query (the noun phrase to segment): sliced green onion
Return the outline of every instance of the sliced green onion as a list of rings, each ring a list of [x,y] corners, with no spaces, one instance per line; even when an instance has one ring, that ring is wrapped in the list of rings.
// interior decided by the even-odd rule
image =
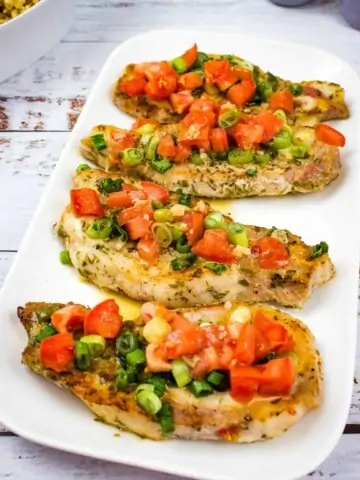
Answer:
[[[193,380],[190,384],[190,390],[193,394],[194,396],[198,398],[200,397],[207,396],[213,393],[213,388],[207,381],[203,380]]]
[[[68,250],[64,250],[60,252],[60,260],[61,264],[66,265],[72,265],[72,262],[70,258]]]
[[[136,401],[141,408],[147,413],[151,415],[156,415],[160,410],[162,406],[162,403],[158,396],[155,393],[148,390],[143,390],[135,396]]]
[[[117,221],[118,220],[114,221],[113,220],[112,227],[113,225],[112,233],[112,237],[116,237],[117,238],[121,241],[123,242],[127,242],[128,238],[128,235],[126,231],[123,227],[120,227]]]
[[[129,382],[130,384],[127,371],[123,368],[120,368],[118,371],[115,382],[118,390],[123,390],[128,386]]]
[[[35,313],[39,322],[49,322],[53,313],[63,307],[59,304],[55,304],[50,306],[38,309]]]
[[[225,219],[222,213],[218,212],[212,212],[205,217],[204,221],[204,225],[205,229],[224,229],[226,228],[226,224]]]
[[[177,222],[173,224],[172,224],[170,228],[171,229],[171,233],[173,240],[174,241],[178,241],[181,237],[182,239],[183,235],[187,228],[185,224],[181,222]]]
[[[161,247],[166,248],[171,244],[173,240],[170,229],[166,224],[162,223],[154,222],[151,227],[151,230],[156,240],[156,241]]]
[[[156,200],[152,200],[152,207],[154,210],[161,209],[163,208],[163,204],[160,201]]]
[[[203,69],[203,67],[205,62],[209,61],[209,58],[207,54],[202,52],[198,52],[197,58],[193,65],[192,64],[192,68],[198,68]]]
[[[204,268],[205,268],[213,272],[218,275],[219,274],[224,273],[222,272],[226,271],[226,267],[224,264],[213,262],[208,262],[204,264]]]
[[[166,380],[158,375],[152,375],[147,381],[153,385],[154,385],[154,393],[160,398],[162,397],[165,391],[166,387]]]
[[[246,170],[246,174],[249,176],[255,176],[257,173],[257,169],[255,168],[251,168]]]
[[[204,164],[204,160],[203,159],[199,153],[192,153],[189,159],[189,162],[196,165],[202,165]]]
[[[171,365],[172,373],[178,387],[181,388],[185,386],[189,383],[190,383],[192,379],[190,373],[189,368],[184,360],[179,359],[175,360],[171,363]]]
[[[303,87],[299,84],[296,84],[292,85],[288,85],[288,88],[291,93],[295,96],[297,96],[301,95],[303,91]]]
[[[285,125],[287,122],[287,117],[285,111],[281,109],[279,109],[275,111],[274,114],[275,115],[283,121]]]
[[[222,114],[218,119],[218,123],[221,128],[229,128],[233,126],[239,121],[240,117],[240,111],[236,108],[231,108]]]
[[[308,155],[308,149],[306,145],[304,144],[298,144],[296,145],[292,145],[290,148],[290,153],[294,159],[303,159],[307,157]]]
[[[225,375],[219,372],[215,371],[213,371],[207,376],[206,381],[215,386],[215,387],[220,385],[223,381],[225,377]]]
[[[90,367],[91,363],[91,359],[90,352],[89,348],[87,344],[80,341],[76,341],[78,342],[75,342],[75,353],[76,365],[79,370],[86,370]]]
[[[292,143],[292,133],[290,129],[286,128],[281,128],[279,132],[277,133],[273,139],[273,144],[274,146],[277,150],[282,149],[289,148]]]
[[[113,228],[113,223],[111,219],[107,218],[101,218],[103,219],[98,219],[93,222],[92,225],[90,225],[86,231],[86,235],[91,238],[94,239],[102,239],[104,240],[109,238],[112,232]]]
[[[258,84],[258,86],[257,90],[259,94],[262,101],[267,101],[271,96],[273,92],[271,85],[266,82],[263,81]]]
[[[218,160],[227,160],[228,156],[228,153],[226,152],[215,153],[215,158]]]
[[[141,135],[150,135],[154,133],[156,128],[154,127],[156,126],[150,123],[147,123],[136,129],[136,133],[137,133]]]
[[[172,62],[172,67],[175,69],[177,73],[181,74],[185,73],[188,69],[186,62],[183,57],[176,57]]]
[[[148,161],[154,161],[156,158],[157,147],[161,137],[159,133],[155,131],[155,133],[151,138],[147,146],[145,157]]]
[[[185,236],[183,236],[179,238],[176,243],[176,251],[180,253],[186,253],[190,251],[191,250],[191,246],[188,242]]]
[[[181,271],[186,269],[192,266],[196,261],[197,256],[195,254],[191,253],[187,253],[176,258],[171,261],[171,266],[174,271]]]
[[[181,190],[177,190],[177,193],[180,193],[181,196],[180,197],[178,200],[178,203],[185,206],[191,206],[191,199],[192,199],[191,195],[187,194],[183,194]]]
[[[157,416],[159,420],[162,432],[165,434],[173,432],[175,428],[173,416],[173,411],[172,406],[168,403],[163,403],[162,407],[161,408],[157,414]]]
[[[56,329],[51,325],[47,325],[40,331],[38,335],[36,335],[34,339],[36,342],[40,342],[44,339],[57,333],[58,333]]]
[[[268,230],[265,236],[268,237],[270,237],[274,231],[275,232],[277,229],[277,227],[273,226],[272,228]]]
[[[158,208],[154,213],[154,217],[157,222],[163,223],[168,222],[172,222],[173,220],[173,216],[170,210],[166,208]]]
[[[76,174],[80,174],[83,171],[87,170],[91,168],[88,164],[80,164],[76,169]]]
[[[104,179],[99,182],[98,187],[100,192],[109,194],[110,193],[117,192],[122,190],[122,186],[124,182],[124,180],[120,178],[116,178],[114,179],[109,177]]]
[[[164,158],[160,160],[154,160],[150,161],[150,165],[153,169],[159,173],[164,173],[171,169],[173,166],[173,164]]]
[[[313,251],[310,258],[313,259],[313,258],[317,258],[326,253],[328,253],[329,249],[329,247],[327,243],[323,241],[321,241],[321,242],[313,247]]]
[[[101,133],[91,136],[92,141],[94,146],[97,151],[100,151],[106,148],[107,146],[105,139],[104,134]]]
[[[137,336],[128,330],[121,333],[121,335],[117,337],[116,342],[116,349],[117,355],[121,357],[125,357],[130,353],[138,349],[139,347],[139,342]]]
[[[80,338],[80,342],[87,344],[89,349],[91,358],[98,358],[102,356],[105,351],[106,346],[106,342],[104,338],[102,336],[93,334],[94,335],[87,335]]]
[[[144,391],[154,392],[155,388],[156,387],[152,384],[148,383],[143,383],[138,385],[135,391],[135,395],[136,395],[141,392]]]
[[[242,150],[237,148],[232,150],[228,153],[228,162],[232,165],[241,165],[251,163],[253,162],[253,152],[250,150]]]
[[[266,163],[270,161],[271,160],[271,156],[269,153],[265,152],[257,152],[256,154],[255,152],[254,159],[255,163],[260,164]]]
[[[129,365],[135,366],[144,364],[146,361],[146,359],[144,351],[140,349],[137,349],[126,355],[126,360]]]
[[[244,226],[238,223],[232,222],[227,225],[227,229],[229,240],[232,244],[237,245],[243,246],[244,247],[248,247],[249,245],[248,237]]]
[[[128,148],[122,151],[122,161],[124,165],[129,166],[136,166],[140,164],[143,161],[144,157],[144,151],[138,148]]]
[[[128,365],[126,369],[126,370],[128,381],[129,384],[136,383],[138,380],[138,373],[137,369],[135,365],[131,365],[131,366]]]

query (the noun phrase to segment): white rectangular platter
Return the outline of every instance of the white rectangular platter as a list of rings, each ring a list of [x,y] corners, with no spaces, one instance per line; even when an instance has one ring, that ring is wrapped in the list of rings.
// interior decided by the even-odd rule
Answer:
[[[333,449],[341,434],[347,417],[351,397],[356,343],[358,258],[360,240],[359,229],[360,180],[359,169],[360,143],[360,82],[350,66],[338,58],[312,47],[238,35],[170,30],[150,32],[130,39],[115,50],[106,63],[64,150],[0,295],[0,419],[8,428],[32,441],[71,452],[200,479],[217,480],[290,480],[301,477],[316,467]],[[114,437],[116,430],[94,421],[91,413],[75,398],[27,370],[20,362],[22,350],[26,343],[26,335],[16,317],[16,307],[28,301],[72,301],[93,305],[104,298],[104,293],[79,280],[75,271],[59,263],[60,244],[52,233],[52,227],[67,202],[71,179],[77,165],[84,162],[78,152],[79,141],[97,123],[110,123],[129,128],[133,120],[113,106],[110,95],[110,87],[127,63],[174,58],[195,42],[204,52],[231,53],[248,59],[266,69],[291,80],[314,79],[334,81],[345,87],[347,101],[351,110],[351,118],[336,125],[347,137],[347,146],[342,152],[343,171],[340,179],[320,193],[279,198],[245,199],[231,203],[231,211],[238,221],[270,227],[286,228],[302,236],[306,243],[315,244],[322,240],[327,241],[337,270],[336,278],[314,294],[303,310],[291,312],[305,321],[315,334],[325,367],[325,398],[322,408],[308,416],[280,438],[251,445],[208,442],[172,441],[157,443],[124,433]],[[21,193],[26,203],[26,192]]]

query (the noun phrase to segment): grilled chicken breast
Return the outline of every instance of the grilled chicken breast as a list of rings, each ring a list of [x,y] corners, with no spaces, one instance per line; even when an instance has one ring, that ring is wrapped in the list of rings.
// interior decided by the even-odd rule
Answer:
[[[226,57],[230,60],[231,68],[241,67],[251,71],[256,84],[256,90],[253,99],[241,109],[245,112],[256,112],[269,106],[269,99],[272,93],[289,88],[296,92],[294,99],[294,109],[289,119],[291,123],[303,126],[312,126],[322,121],[334,119],[348,119],[349,113],[344,97],[344,89],[339,85],[334,83],[322,81],[306,81],[299,83],[290,82],[263,70],[247,61],[236,56],[208,55],[207,61],[224,59]],[[134,117],[141,117],[152,118],[163,124],[176,123],[184,117],[185,113],[178,114],[169,98],[155,99],[147,94],[131,95],[127,93],[126,83],[140,72],[146,72],[148,66],[154,65],[155,61],[147,64],[131,64],[126,67],[123,74],[114,86],[112,95],[115,104],[124,112]],[[207,86],[205,81],[204,84],[192,91],[194,98],[198,98],[205,93],[218,103],[229,99],[226,89],[221,91],[213,85]],[[196,61],[194,65],[189,70],[199,72],[204,76],[204,62],[200,65]],[[181,91],[187,88],[180,88]]]
[[[213,324],[224,325],[235,315],[238,309],[249,310],[254,316],[254,309],[259,310],[268,317],[284,327],[293,340],[293,346],[290,354],[295,364],[295,378],[286,395],[265,396],[257,394],[249,401],[233,398],[227,390],[221,392],[215,391],[207,397],[196,398],[187,387],[177,388],[172,378],[161,398],[161,402],[169,407],[173,420],[173,426],[164,432],[159,423],[159,416],[146,413],[139,405],[136,399],[136,382],[124,391],[118,389],[116,379],[120,367],[124,367],[123,361],[119,360],[114,340],[106,340],[106,347],[102,357],[92,359],[91,364],[85,371],[79,369],[75,359],[65,368],[58,372],[46,366],[46,357],[41,354],[37,336],[50,321],[49,314],[64,306],[59,304],[29,303],[18,309],[18,316],[28,335],[28,343],[22,355],[22,363],[34,371],[75,395],[102,421],[113,426],[153,440],[180,438],[199,440],[223,440],[246,443],[273,438],[280,435],[297,422],[310,410],[319,407],[322,402],[323,378],[321,358],[315,346],[313,335],[302,322],[278,310],[264,306],[248,307],[244,304],[236,305],[229,304],[218,306],[184,310],[180,312],[188,321],[195,323],[206,320],[208,326]],[[131,328],[135,333],[142,327],[144,320],[140,318],[133,327],[124,327],[131,322],[124,322],[122,329]],[[147,381],[145,365],[145,376],[141,374],[143,383]],[[76,341],[81,336],[80,332],[74,335]],[[255,367],[261,370],[265,365]]]
[[[249,248],[239,247],[232,247],[237,260],[222,266],[220,273],[208,269],[209,262],[198,256],[196,262],[181,270],[174,270],[172,263],[182,257],[175,249],[173,244],[161,249],[155,262],[151,264],[139,256],[137,241],[122,241],[117,237],[104,240],[89,237],[86,232],[96,218],[89,216],[77,216],[69,205],[65,210],[56,227],[57,232],[69,253],[72,263],[81,276],[98,286],[118,292],[124,292],[132,298],[145,301],[158,301],[172,308],[214,304],[223,301],[273,301],[289,307],[301,307],[316,288],[330,280],[334,274],[334,267],[327,253],[312,255],[317,248],[305,245],[301,238],[287,231],[251,226],[244,226],[248,240]],[[99,170],[85,170],[73,178],[73,189],[89,188],[96,191],[105,210],[105,215],[110,218],[113,214],[106,206],[108,196],[101,188],[101,182],[105,179],[123,179],[126,183],[141,188],[141,184],[114,173],[108,174]],[[288,260],[282,268],[259,268],[259,257],[255,249],[251,250],[266,234],[279,239],[278,243],[282,249],[286,249]],[[196,211],[208,214],[212,209],[203,201],[194,200],[191,208],[178,204],[179,195],[175,195],[166,206],[179,219],[183,218],[184,212]]]
[[[234,165],[225,160],[217,160],[204,151],[200,155],[201,164],[192,163],[191,160],[179,164],[173,163],[168,170],[162,173],[157,170],[153,162],[146,160],[146,148],[142,147],[140,135],[107,125],[100,125],[92,129],[91,135],[82,140],[80,150],[83,156],[108,171],[124,171],[131,175],[151,180],[174,192],[179,189],[188,194],[213,198],[238,198],[252,196],[270,196],[285,195],[291,193],[308,193],[322,189],[336,179],[339,175],[341,165],[338,148],[328,145],[316,140],[314,130],[306,127],[294,127],[294,136],[306,144],[308,149],[308,157],[301,159],[293,158],[289,149],[278,150],[275,157],[261,163],[269,155],[263,150],[259,149],[259,156],[249,163]],[[137,147],[145,151],[145,159],[139,164],[133,168],[125,167],[121,159],[118,146],[122,137],[132,135]],[[95,148],[92,137],[103,134],[106,147],[100,150]],[[169,125],[159,130],[159,135],[164,136],[167,132],[177,136],[178,127],[174,125]]]

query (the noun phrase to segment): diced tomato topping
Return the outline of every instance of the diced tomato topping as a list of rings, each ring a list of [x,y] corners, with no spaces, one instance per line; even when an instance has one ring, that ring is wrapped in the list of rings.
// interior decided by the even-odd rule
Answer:
[[[249,124],[239,123],[235,129],[235,136],[236,142],[239,148],[244,149],[248,149],[253,147],[257,145],[262,142],[264,133],[263,127],[260,125],[253,125]]]
[[[260,249],[258,259],[260,268],[267,269],[274,269],[281,268],[289,264],[289,254],[284,244],[275,238],[271,237],[264,237],[256,242],[256,246]]]
[[[319,97],[320,95],[320,91],[315,88],[311,86],[307,85],[304,85],[303,88],[303,95],[314,97]]]
[[[134,138],[130,133],[120,130],[114,128],[111,132],[111,136],[113,140],[115,142],[114,149],[115,153],[119,153],[128,148],[132,148],[136,146],[136,142]]]
[[[126,223],[126,229],[128,233],[131,240],[136,240],[150,235],[151,219],[141,215]]]
[[[56,329],[59,333],[65,333],[77,330],[83,329],[85,319],[89,312],[89,310],[80,305],[68,305],[58,310],[52,314],[51,319],[51,323]]]
[[[335,129],[329,125],[325,124],[318,124],[316,127],[315,132],[317,140],[332,146],[340,147],[344,147],[346,142],[345,136]]]
[[[88,215],[100,217],[104,216],[104,210],[100,202],[98,194],[95,190],[88,188],[83,188],[79,189],[71,189],[70,193],[72,209],[77,216],[88,216]]]
[[[230,393],[233,398],[238,401],[242,402],[246,402],[250,401],[257,392],[258,392],[262,378],[262,374],[259,368],[253,366],[239,365],[230,369],[230,380],[231,388]]]
[[[137,118],[131,128],[132,131],[136,130],[144,125],[150,124],[155,126],[157,128],[161,127],[160,126],[159,122],[156,121],[156,120],[149,118]]]
[[[155,183],[148,181],[142,181],[141,185],[144,191],[150,200],[156,200],[162,203],[167,203],[169,200],[169,191],[165,188]]]
[[[203,348],[205,338],[202,329],[198,325],[189,323],[181,328],[174,330],[168,334],[163,344],[166,352],[166,357],[169,359],[174,359],[183,357],[189,355],[194,355]]]
[[[231,263],[235,261],[236,257],[234,254],[233,249],[229,242],[227,233],[225,230],[217,229],[211,229],[205,231],[204,237],[192,248],[192,252],[202,257],[207,260],[216,262],[227,263]]]
[[[125,92],[128,96],[134,96],[141,95],[145,93],[146,81],[145,76],[141,74],[133,74],[135,75],[131,78],[122,82],[119,86],[121,90],[121,91]]]
[[[67,370],[74,359],[74,351],[75,343],[71,333],[60,333],[55,335],[47,337],[41,341],[39,353],[40,362],[44,368],[48,368],[56,372],[60,373]]]
[[[289,395],[295,380],[296,371],[294,361],[289,357],[285,357],[272,360],[261,367],[262,372],[262,376],[259,389],[259,393],[263,395]]]
[[[227,98],[234,104],[239,107],[242,107],[253,98],[256,90],[256,83],[252,77],[246,80],[243,80],[239,83],[234,85],[228,90],[227,94]]]
[[[133,185],[127,184],[123,184],[122,189],[124,192],[128,194],[131,199],[132,203],[134,203],[140,200],[146,200],[148,197],[146,193],[142,190],[139,189]]]
[[[194,45],[183,54],[182,57],[185,61],[187,68],[190,68],[193,63],[197,60],[198,51],[197,46],[195,43]]]
[[[178,140],[179,143],[188,147],[194,146],[202,149],[209,150],[210,146],[209,136],[210,130],[209,126],[200,127],[195,124],[188,126],[182,122],[180,125],[180,130]]]
[[[270,142],[273,138],[279,131],[283,126],[283,122],[280,118],[269,111],[264,111],[251,119],[250,118],[250,122],[259,125],[263,127],[263,137],[262,142]]]
[[[162,74],[172,74],[176,76],[176,72],[175,71],[168,62],[163,61],[159,62],[147,62],[134,65],[134,74],[140,74],[145,75],[146,79],[150,81]]]
[[[213,60],[209,61],[204,64],[204,71],[206,82],[209,85],[213,84],[223,77],[228,73],[230,69],[230,65],[227,59],[222,60]]]
[[[211,145],[213,152],[218,153],[226,152],[229,150],[228,139],[226,131],[224,128],[215,128],[211,130],[210,139],[211,141]]]
[[[161,344],[160,345],[152,344],[148,344],[146,347],[146,368],[148,372],[164,372],[171,371],[171,364],[167,360],[165,347]]]
[[[171,158],[175,157],[176,153],[176,147],[173,139],[171,135],[170,134],[166,134],[161,138],[157,147],[157,153],[161,156],[168,157],[166,158]]]
[[[190,245],[194,245],[203,236],[204,230],[204,216],[202,213],[193,211],[188,211],[184,214],[183,221],[187,226],[186,235],[187,239]]]
[[[283,325],[269,317],[261,310],[257,309],[254,314],[253,323],[257,331],[260,332],[263,337],[263,344],[262,349],[263,357],[271,352],[276,353],[287,353],[293,349],[293,340],[287,329]],[[256,358],[259,358],[258,354],[262,353],[259,351]]]
[[[125,208],[129,207],[133,205],[133,201],[131,197],[127,192],[123,191],[118,191],[120,192],[114,192],[109,194],[109,196],[107,200],[107,206],[110,208],[120,208],[125,207]]]
[[[177,75],[175,71],[168,65],[166,67],[162,68],[155,74],[152,77],[147,84],[145,88],[146,93],[152,98],[156,100],[160,100],[168,98],[176,89],[177,83]]]
[[[232,70],[230,69],[216,81],[217,85],[221,91],[223,91],[227,90],[233,85],[237,82],[238,78],[237,74]]]
[[[217,107],[214,101],[209,98],[203,98],[203,97],[199,99],[194,101],[190,109],[190,112],[196,112],[194,111],[203,112],[210,112],[215,113],[217,108]]]
[[[132,220],[139,216],[146,216],[151,219],[153,218],[153,209],[149,203],[144,203],[144,204],[132,206],[123,210],[117,214],[117,220],[120,226],[126,224]]]
[[[177,147],[177,151],[176,155],[173,160],[174,163],[184,163],[190,157],[191,153],[191,147],[188,146],[183,144],[178,144]]]
[[[189,72],[180,76],[178,83],[178,90],[187,90],[192,91],[201,86],[202,86],[203,82],[203,81],[200,75],[196,72]]]
[[[281,109],[288,113],[292,113],[294,108],[294,98],[291,92],[287,89],[281,91],[275,92],[271,96],[269,104],[270,104],[270,108],[273,110]]]
[[[249,323],[246,323],[241,326],[240,334],[236,344],[235,357],[237,361],[243,364],[250,365],[254,362],[255,358],[256,348],[256,330],[253,324]]]
[[[170,102],[172,106],[176,113],[181,114],[187,110],[192,104],[194,102],[194,98],[189,91],[181,91],[183,92],[173,93],[170,96]]]
[[[141,258],[151,264],[155,263],[158,258],[160,250],[158,244],[153,236],[149,235],[149,236],[141,238],[137,244],[137,250],[140,257]]]
[[[85,334],[96,334],[108,339],[116,338],[119,333],[122,326],[123,320],[120,314],[119,307],[114,299],[109,299],[102,302],[93,308],[88,315],[85,321],[84,328]]]

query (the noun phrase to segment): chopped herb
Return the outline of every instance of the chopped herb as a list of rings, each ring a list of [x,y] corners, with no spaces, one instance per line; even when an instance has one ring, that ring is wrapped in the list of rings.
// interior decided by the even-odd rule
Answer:
[[[181,271],[186,269],[192,266],[195,262],[197,257],[194,253],[188,253],[183,255],[179,256],[171,261],[171,266],[174,271]]]
[[[177,188],[176,193],[180,194],[180,198],[178,199],[178,203],[185,206],[191,206],[191,195],[188,194],[184,194],[182,190]]]
[[[204,264],[204,268],[208,269],[215,273],[216,274],[220,274],[226,271],[226,267],[224,264],[213,262],[206,262],[208,263]]]
[[[124,182],[124,180],[120,178],[112,179],[114,178],[106,178],[102,180],[98,183],[98,188],[101,193],[107,193],[107,194],[120,191],[122,190],[122,186]]]
[[[150,166],[156,171],[160,173],[164,173],[171,169],[173,166],[173,164],[166,159],[164,158],[160,160],[151,160],[150,162]]]
[[[40,342],[44,339],[57,333],[57,330],[51,325],[47,325],[41,330],[39,334],[34,337],[36,338],[34,338],[36,342]]]
[[[82,172],[83,171],[90,169],[90,166],[87,164],[80,164],[76,169],[76,174],[78,174]]]
[[[315,246],[311,255],[310,258],[311,259],[317,258],[326,253],[328,253],[329,249],[328,245],[326,242],[322,241],[319,244],[315,245]]]
[[[303,87],[299,84],[295,84],[293,85],[289,85],[288,88],[291,93],[295,96],[297,96],[301,95],[303,91]]]
[[[107,147],[105,139],[104,134],[101,133],[91,136],[92,141],[94,146],[97,151],[100,151],[106,148]]]

